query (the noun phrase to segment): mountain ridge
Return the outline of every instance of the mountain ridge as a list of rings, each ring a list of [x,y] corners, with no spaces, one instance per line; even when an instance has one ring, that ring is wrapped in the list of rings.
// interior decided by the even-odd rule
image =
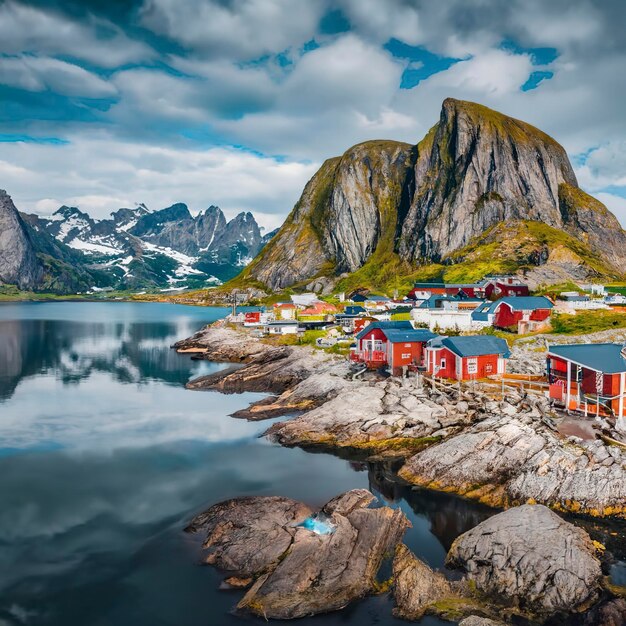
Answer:
[[[626,234],[615,217],[604,205],[580,189],[567,154],[557,141],[536,127],[478,104],[449,98],[443,102],[439,120],[418,144],[379,140],[357,144],[338,157],[329,158],[307,184],[303,194],[270,245],[244,271],[237,282],[250,280],[274,290],[305,284],[322,277],[343,287],[378,286],[359,284],[359,280],[372,282],[377,270],[382,276],[379,286],[392,275],[441,277],[452,265],[464,263],[470,272],[473,268],[462,250],[474,246],[486,232],[499,224],[508,225],[528,254],[520,256],[512,248],[508,257],[492,265],[531,274],[547,282],[569,278],[620,277],[626,273]],[[544,225],[540,230],[522,226],[528,221]]]
[[[49,216],[20,213],[6,192],[0,192],[0,283],[11,284],[23,289],[64,294],[105,289],[160,289],[216,285],[235,276],[261,250],[275,231],[264,235],[251,212],[242,212],[229,221],[218,206],[212,205],[193,216],[185,204],[178,203],[157,211],[150,211],[143,203],[131,208],[119,208],[103,219],[94,219],[86,212],[76,207],[62,206]]]

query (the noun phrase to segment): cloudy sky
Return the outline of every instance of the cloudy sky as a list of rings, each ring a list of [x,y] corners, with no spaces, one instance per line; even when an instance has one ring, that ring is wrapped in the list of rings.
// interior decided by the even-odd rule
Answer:
[[[6,188],[21,210],[49,214],[61,204],[72,204],[102,218],[115,208],[144,202],[154,210],[182,200],[194,211],[218,203],[229,216],[241,210],[253,210],[266,228],[279,225],[320,163],[365,139],[386,138],[417,142],[437,120],[442,100],[448,96],[477,101],[537,125],[562,143],[572,158],[581,186],[601,199],[626,223],[626,40],[623,36],[626,8],[621,0],[445,0],[68,0],[0,1],[0,188]]]

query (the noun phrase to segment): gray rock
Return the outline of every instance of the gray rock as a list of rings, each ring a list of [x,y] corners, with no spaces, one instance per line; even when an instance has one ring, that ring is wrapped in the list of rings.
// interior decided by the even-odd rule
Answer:
[[[495,621],[487,618],[476,616],[470,616],[459,622],[459,626],[504,626],[506,625],[502,622]]]
[[[598,599],[602,575],[600,563],[596,556],[593,543],[585,531],[570,524],[542,505],[523,505],[491,517],[455,540],[447,556],[446,565],[463,569],[481,592],[520,607],[524,611],[548,615],[560,612],[572,612],[584,610]]]
[[[385,556],[396,547],[410,524],[402,512],[388,507],[369,508],[375,497],[367,490],[354,490],[331,500],[319,514],[335,528],[331,534],[318,534],[297,524],[310,514],[308,507],[288,499],[260,497],[235,499],[215,506],[194,519],[190,527],[193,531],[207,530],[207,562],[232,572],[236,580],[256,575],[256,580],[237,607],[266,618],[288,619],[340,609],[352,601],[368,594],[374,589],[377,574]]]
[[[0,282],[17,285],[21,289],[34,289],[38,287],[41,279],[43,270],[37,258],[35,248],[24,223],[10,197],[4,190],[0,190]]]
[[[254,575],[276,565],[292,544],[295,532],[294,527],[312,514],[312,509],[301,503],[284,497],[242,497],[219,503],[194,518],[186,529],[187,532],[206,532],[206,538],[203,545],[206,550],[204,561],[226,571],[235,572],[237,577],[246,577]]]
[[[396,607],[393,615],[409,620],[419,620],[431,604],[441,599],[452,596],[453,592],[450,584],[442,574],[435,572],[413,554],[405,545],[401,544],[397,547],[393,565],[393,577],[394,581],[393,590]]]
[[[512,417],[494,416],[477,423],[462,432],[418,453],[410,459],[400,471],[400,476],[413,484],[458,493],[495,506],[503,507],[532,500],[568,511],[596,516],[612,515],[626,518],[626,453],[618,448],[598,442],[565,443],[559,436],[542,423],[521,414]],[[606,452],[615,462],[606,466]]]

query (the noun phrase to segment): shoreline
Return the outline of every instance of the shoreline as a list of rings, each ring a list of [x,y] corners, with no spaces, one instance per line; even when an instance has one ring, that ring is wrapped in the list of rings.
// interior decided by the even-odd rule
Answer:
[[[402,481],[415,487],[455,494],[499,509],[531,502],[543,503],[557,511],[599,519],[626,520],[626,449],[599,438],[588,441],[558,433],[546,398],[508,391],[503,397],[479,385],[451,391],[436,385],[418,384],[415,379],[379,379],[371,375],[359,381],[351,380],[347,359],[305,346],[273,346],[250,336],[246,331],[230,329],[222,320],[173,345],[182,354],[195,349],[194,358],[241,364],[189,382],[186,388],[234,393],[258,390],[272,395],[232,415],[254,421],[296,414],[291,420],[275,422],[264,434],[280,444],[344,456],[355,454],[365,460],[393,460],[405,463],[395,475]],[[518,349],[517,360],[523,362],[525,352]]]

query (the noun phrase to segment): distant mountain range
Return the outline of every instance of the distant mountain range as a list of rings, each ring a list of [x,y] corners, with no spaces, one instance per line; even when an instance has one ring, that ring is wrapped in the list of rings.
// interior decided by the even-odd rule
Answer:
[[[228,222],[219,207],[213,205],[193,217],[185,204],[180,203],[152,212],[145,205],[115,210],[108,219],[97,220],[75,207],[62,206],[49,217],[19,213],[8,194],[0,190],[0,282],[16,285],[21,289],[52,292],[64,294],[106,289],[140,290],[145,289],[197,288],[218,284],[234,277],[258,254],[274,233],[263,234],[252,213],[244,211]]]

